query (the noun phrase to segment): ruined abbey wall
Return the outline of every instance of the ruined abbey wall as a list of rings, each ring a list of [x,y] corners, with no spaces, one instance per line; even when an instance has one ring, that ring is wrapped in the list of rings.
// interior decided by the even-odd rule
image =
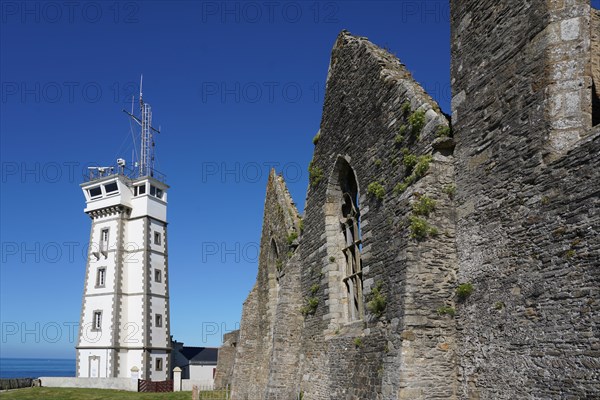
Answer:
[[[593,82],[593,87],[594,91],[592,95],[593,97],[592,101],[593,105],[593,126],[600,124],[600,10],[592,9],[592,17],[590,22],[591,40],[591,46],[592,54],[591,63]]]
[[[300,219],[296,208],[281,178],[271,171],[267,186],[263,227],[261,239],[257,281],[243,306],[241,322],[237,340],[235,360],[230,382],[221,377],[216,383],[219,388],[229,383],[233,386],[232,397],[242,399],[257,399],[264,398],[270,374],[270,362],[274,346],[277,342],[273,336],[275,329],[281,325],[274,322],[278,304],[280,308],[284,307],[280,293],[282,285],[286,288],[292,274],[287,274],[286,264],[295,241],[294,237],[300,234]],[[297,306],[295,314],[299,320]],[[287,322],[287,318],[281,320]],[[222,367],[228,368],[227,364]]]
[[[584,398],[598,392],[598,336],[597,332],[599,243],[598,129],[591,130],[591,98],[590,7],[583,1],[545,2],[519,2],[464,1],[452,3],[452,39],[453,125],[456,142],[458,280],[473,283],[475,291],[458,313],[461,397],[502,398]]]
[[[302,262],[302,289],[305,303],[311,296],[311,288],[316,287],[319,304],[314,313],[304,319],[302,392],[309,398],[372,398],[376,396],[447,398],[454,393],[453,341],[454,324],[452,318],[439,315],[436,310],[446,304],[451,305],[455,271],[453,238],[454,228],[451,200],[443,191],[444,186],[453,182],[452,150],[435,151],[432,147],[437,129],[449,125],[438,106],[414,81],[406,69],[396,58],[362,38],[355,37],[343,32],[338,38],[332,53],[320,133],[311,165],[312,173],[304,217],[305,229],[298,251]],[[349,175],[357,180],[362,240],[364,319],[353,322],[347,317],[348,299],[343,281],[345,259],[338,239],[342,236],[340,228],[342,173],[345,168],[351,168]],[[412,214],[412,206],[421,194],[436,200],[437,207],[428,220],[441,234],[422,240],[410,239],[409,219]],[[403,160],[411,156],[426,156],[433,153],[428,174],[402,191],[397,188],[410,174]],[[379,285],[386,300],[385,309],[379,318],[367,307],[373,289]],[[423,129],[413,132],[408,119],[419,113],[424,114]],[[380,197],[368,187],[381,187]],[[408,379],[409,376],[422,376],[419,380]]]
[[[452,127],[433,99],[427,95],[397,58],[364,39],[342,31],[332,50],[322,119],[309,169],[310,179],[304,215],[301,221],[281,178],[272,173],[268,182],[257,283],[245,303],[235,355],[218,368],[232,371],[233,399],[441,399],[592,398],[600,394],[600,338],[598,327],[600,319],[600,125],[595,126],[594,83],[598,76],[598,14],[583,0],[517,2],[513,1],[464,0],[451,2],[452,52]],[[228,383],[224,372],[218,382]]]

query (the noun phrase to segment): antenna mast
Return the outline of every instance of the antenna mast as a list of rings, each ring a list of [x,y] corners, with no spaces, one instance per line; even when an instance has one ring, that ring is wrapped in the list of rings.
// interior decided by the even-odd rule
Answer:
[[[143,101],[143,92],[142,88],[143,80],[143,75],[141,75],[140,82],[140,97],[139,101],[140,105],[140,118],[135,117],[133,114],[123,110],[126,113],[136,121],[141,127],[141,148],[140,155],[139,176],[152,176],[154,169],[154,147],[153,132],[160,133],[160,131],[152,127],[152,114],[150,105]]]

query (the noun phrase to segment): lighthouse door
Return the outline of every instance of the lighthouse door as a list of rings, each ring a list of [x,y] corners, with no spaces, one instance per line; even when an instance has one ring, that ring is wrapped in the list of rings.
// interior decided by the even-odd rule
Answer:
[[[89,360],[89,377],[92,378],[96,378],[99,376],[100,358],[99,356],[91,356]]]

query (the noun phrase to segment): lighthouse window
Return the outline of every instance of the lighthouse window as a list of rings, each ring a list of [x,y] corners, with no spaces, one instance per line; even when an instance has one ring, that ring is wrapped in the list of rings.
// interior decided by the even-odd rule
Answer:
[[[102,229],[101,233],[100,242],[100,250],[105,253],[108,251],[108,246],[109,230],[107,227],[106,229]]]
[[[161,243],[161,233],[159,232],[154,232],[154,244],[156,245],[160,245]]]
[[[146,193],[146,186],[144,185],[138,185],[140,186],[136,186],[134,190],[134,195],[136,196],[141,195]]]
[[[97,272],[96,287],[104,287],[105,285],[106,272],[106,268],[102,267],[100,268],[98,268]]]
[[[158,327],[162,327],[162,315],[160,314],[156,314],[155,317],[155,326]]]
[[[157,358],[155,362],[156,371],[162,371],[163,367],[163,362],[162,358]]]
[[[150,195],[154,196],[158,198],[162,199],[163,195],[163,190],[152,185],[150,187]]]
[[[98,187],[95,187],[88,189],[88,192],[91,199],[99,197],[102,195],[101,187],[100,186],[96,186]]]
[[[154,274],[155,282],[160,283],[162,279],[161,274],[161,270],[157,269],[155,269]]]
[[[93,330],[101,330],[102,311],[94,311],[93,318]]]
[[[111,193],[116,192],[118,191],[118,187],[116,182],[113,182],[106,185],[105,186],[105,190],[107,194]]]

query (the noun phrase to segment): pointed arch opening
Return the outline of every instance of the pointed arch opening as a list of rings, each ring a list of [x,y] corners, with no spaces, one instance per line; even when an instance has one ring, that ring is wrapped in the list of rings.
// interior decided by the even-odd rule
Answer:
[[[328,243],[328,254],[329,260],[332,264],[329,270],[329,286],[331,303],[330,312],[335,323],[347,323],[362,320],[364,314],[362,258],[362,243],[359,187],[357,178],[353,169],[347,159],[339,156],[328,181],[326,208],[326,219]]]
[[[279,290],[279,281],[282,268],[281,260],[279,260],[279,253],[276,241],[272,238],[270,242],[269,248],[268,259],[268,268],[269,284],[271,288],[275,290],[275,296],[276,298]]]

